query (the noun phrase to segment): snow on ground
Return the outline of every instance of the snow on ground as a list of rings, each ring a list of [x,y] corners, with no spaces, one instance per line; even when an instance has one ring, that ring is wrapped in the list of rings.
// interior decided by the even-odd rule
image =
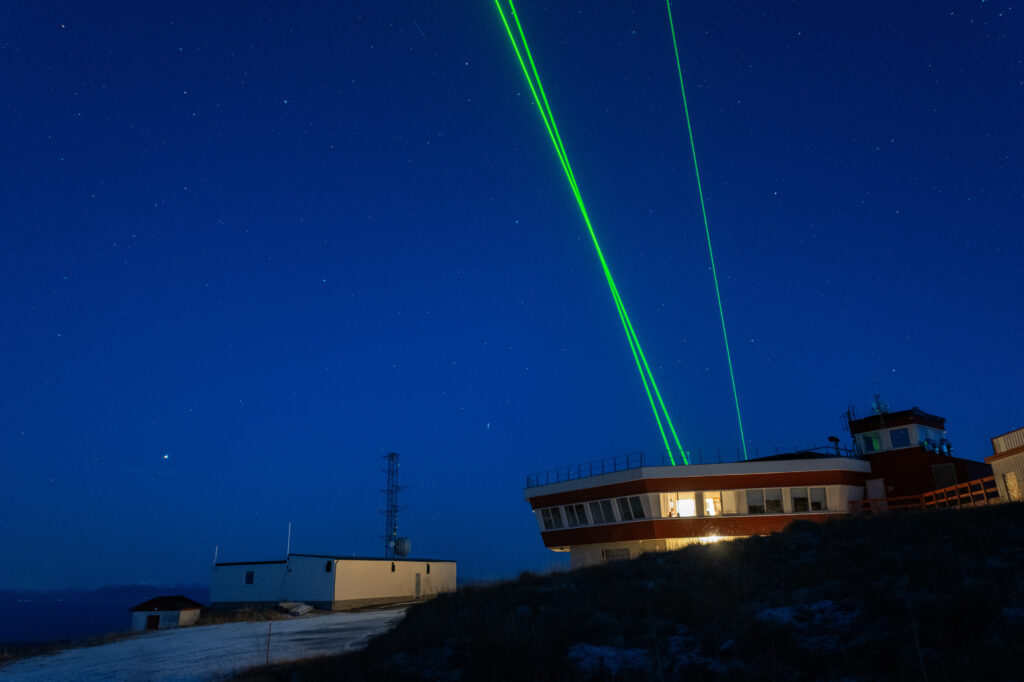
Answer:
[[[51,655],[18,660],[0,668],[0,681],[82,681],[91,680],[177,682],[207,680],[267,662],[268,626],[270,630],[270,662],[279,662],[320,655],[334,654],[359,649],[374,635],[387,631],[398,623],[404,615],[403,608],[359,613],[344,613],[269,622],[230,623],[145,633],[110,644],[67,650]]]

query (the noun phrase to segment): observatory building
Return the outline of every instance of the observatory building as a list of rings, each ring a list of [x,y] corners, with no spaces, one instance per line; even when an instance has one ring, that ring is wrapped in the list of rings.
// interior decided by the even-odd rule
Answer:
[[[874,415],[858,420],[850,409],[846,418],[855,448],[845,451],[834,445],[738,462],[677,466],[637,453],[528,476],[525,496],[535,516],[544,544],[553,551],[570,552],[573,568],[616,559],[632,558],[646,552],[673,550],[692,544],[777,532],[796,520],[821,522],[859,511],[931,506],[964,506],[999,501],[991,470],[985,463],[953,457],[945,432],[945,419],[914,409],[890,413],[880,404]]]

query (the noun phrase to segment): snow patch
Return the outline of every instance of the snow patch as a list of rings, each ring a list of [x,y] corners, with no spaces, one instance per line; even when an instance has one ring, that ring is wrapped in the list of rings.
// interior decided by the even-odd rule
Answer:
[[[617,675],[624,670],[644,671],[652,669],[651,659],[647,650],[639,648],[624,648],[607,645],[601,646],[596,646],[584,643],[577,643],[570,647],[568,653],[569,660],[585,675]]]
[[[89,680],[175,682],[206,680],[266,663],[270,634],[269,661],[276,663],[314,656],[337,654],[362,648],[370,638],[394,627],[404,617],[404,609],[360,613],[342,613],[288,620],[235,623],[184,628],[146,633],[110,644],[66,650],[54,654],[15,661],[0,668],[0,681],[38,682],[83,682]]]
[[[792,632],[797,644],[803,648],[826,652],[836,651],[843,647],[853,626],[859,615],[859,610],[855,609],[844,610],[831,600],[821,600],[815,602],[763,609],[756,614],[756,619],[764,623],[789,628]]]

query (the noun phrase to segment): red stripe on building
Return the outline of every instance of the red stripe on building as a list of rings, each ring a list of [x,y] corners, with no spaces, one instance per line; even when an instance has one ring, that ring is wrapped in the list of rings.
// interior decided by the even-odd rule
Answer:
[[[541,532],[545,547],[564,547],[578,545],[658,539],[704,537],[717,535],[725,537],[763,535],[780,531],[794,521],[803,520],[820,523],[843,515],[835,513],[801,514],[703,517],[643,520],[634,522],[549,531]]]
[[[595,500],[648,493],[726,490],[735,489],[777,487],[791,487],[837,485],[863,486],[868,475],[863,472],[840,470],[825,471],[802,471],[756,474],[745,474],[641,479],[527,498],[532,509],[536,509]]]

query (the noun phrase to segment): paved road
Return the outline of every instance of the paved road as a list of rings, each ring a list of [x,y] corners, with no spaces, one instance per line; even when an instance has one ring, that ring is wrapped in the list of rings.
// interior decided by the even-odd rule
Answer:
[[[27,681],[83,681],[90,680],[176,682],[206,680],[266,662],[268,625],[270,629],[270,661],[280,662],[318,655],[332,654],[359,649],[373,636],[393,628],[404,616],[404,608],[360,613],[344,613],[269,622],[232,623],[147,633],[109,644],[68,650],[51,655],[18,660],[0,668],[0,682]]]

